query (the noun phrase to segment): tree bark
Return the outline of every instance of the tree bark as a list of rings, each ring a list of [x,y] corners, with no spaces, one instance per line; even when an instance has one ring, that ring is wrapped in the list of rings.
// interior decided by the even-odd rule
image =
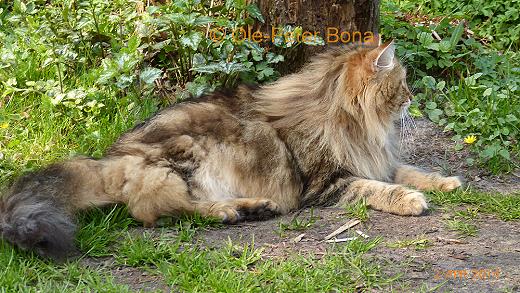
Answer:
[[[331,42],[327,43],[327,28],[332,28],[332,33],[337,29],[338,35],[343,31],[346,40],[347,33],[352,37],[356,31],[365,36],[371,33],[374,37],[378,35],[379,19],[379,0],[253,0],[259,8],[266,21],[262,24],[258,24],[257,28],[261,31],[268,34],[272,32],[272,27],[277,27],[285,25],[297,26],[301,26],[303,31],[316,32],[325,40],[326,47],[301,45],[296,48],[290,54],[284,53],[286,57],[286,61],[281,69],[282,73],[290,72],[297,69],[312,55],[328,46],[344,43],[340,40],[333,43]]]

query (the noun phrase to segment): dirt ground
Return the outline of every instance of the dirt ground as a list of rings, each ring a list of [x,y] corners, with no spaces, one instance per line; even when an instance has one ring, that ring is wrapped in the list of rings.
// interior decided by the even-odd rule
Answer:
[[[451,213],[434,207],[427,215],[418,217],[402,217],[370,210],[368,220],[337,236],[339,238],[358,236],[354,231],[359,230],[371,238],[382,237],[382,242],[367,254],[378,261],[386,274],[391,275],[402,273],[395,289],[399,292],[410,292],[427,291],[435,288],[440,292],[520,292],[520,222],[503,222],[494,216],[482,215],[475,221],[479,229],[477,236],[465,238],[458,237],[455,232],[448,230],[443,220]],[[196,240],[207,246],[214,247],[222,246],[229,238],[235,243],[255,243],[255,246],[264,248],[263,258],[283,258],[293,254],[312,254],[318,256],[323,255],[334,246],[340,247],[345,243],[328,243],[323,241],[324,237],[349,220],[344,210],[336,208],[320,208],[312,210],[317,222],[305,231],[286,231],[280,236],[279,229],[280,222],[289,223],[295,214],[260,222],[249,222],[217,229],[211,229],[199,233]],[[452,152],[453,143],[442,131],[426,120],[419,119],[412,147],[405,159],[408,163],[433,171],[440,171],[447,175],[459,175],[464,177],[466,183],[480,190],[508,193],[520,190],[520,180],[518,173],[502,177],[493,176],[481,169],[467,166],[464,160],[468,154]],[[142,270],[116,266],[112,273],[120,283],[128,284],[135,290],[168,290],[166,286],[159,277],[151,275]],[[399,248],[390,248],[388,244],[411,239],[427,239],[428,247],[420,250],[413,246]],[[300,217],[309,217],[310,210],[305,210],[300,212]],[[293,239],[304,234],[297,243]]]
[[[451,135],[445,133],[430,121],[425,119],[416,120],[417,127],[414,132],[413,140],[404,157],[404,161],[427,170],[434,171],[438,171],[446,175],[455,175],[464,178],[465,183],[479,190],[493,192],[498,192],[507,194],[520,190],[520,169],[507,175],[495,176],[488,171],[477,166],[468,166],[465,159],[469,157],[469,152],[464,150],[457,152],[453,151],[455,143],[450,139]]]

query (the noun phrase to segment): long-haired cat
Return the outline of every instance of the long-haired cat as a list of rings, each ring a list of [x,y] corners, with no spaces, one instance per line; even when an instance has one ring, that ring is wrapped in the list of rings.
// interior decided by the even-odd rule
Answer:
[[[91,207],[119,203],[126,204],[131,214],[146,226],[152,226],[160,216],[200,213],[205,216],[217,217],[226,223],[267,218],[306,206],[350,203],[364,198],[371,208],[400,215],[420,215],[428,208],[425,198],[419,190],[453,190],[461,185],[459,179],[421,171],[399,163],[394,122],[409,104],[412,97],[406,83],[405,70],[394,57],[394,44],[390,42],[380,46],[365,44],[332,49],[318,56],[299,72],[284,77],[273,83],[258,88],[242,87],[231,93],[216,93],[191,101],[182,102],[160,112],[149,120],[124,135],[113,145],[103,159],[79,158],[53,165],[20,178],[0,203],[0,229],[4,239],[24,249],[33,249],[43,256],[61,259],[74,250],[74,214]]]

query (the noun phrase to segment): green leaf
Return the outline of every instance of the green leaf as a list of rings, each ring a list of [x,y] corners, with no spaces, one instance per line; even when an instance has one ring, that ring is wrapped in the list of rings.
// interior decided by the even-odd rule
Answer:
[[[445,132],[453,130],[453,129],[455,125],[455,123],[454,122],[450,122],[452,123],[448,123],[445,127],[444,130]]]
[[[509,161],[511,160],[509,152],[505,149],[502,149],[497,153],[505,159]]]
[[[267,53],[266,59],[268,63],[278,63],[284,61],[284,56],[282,55],[275,54],[271,52]]]
[[[468,86],[474,86],[476,84],[476,80],[484,74],[482,73],[478,73],[474,74],[465,78],[464,81]]]
[[[240,10],[244,9],[245,5],[245,0],[226,0],[225,7],[228,9],[234,8],[238,10]]]
[[[437,88],[436,87],[436,83],[435,78],[434,78],[431,76],[424,76],[422,79],[423,84],[428,88],[433,89]]]
[[[188,23],[188,18],[185,14],[177,13],[173,13],[169,14],[165,14],[163,17],[168,20],[176,24],[184,25]]]
[[[162,71],[159,69],[152,67],[146,67],[140,74],[140,80],[147,84],[153,84],[155,81],[156,80],[160,78],[162,74]]]
[[[111,79],[117,75],[117,72],[111,68],[107,68],[103,70],[99,76],[97,82],[101,84],[107,84]]]
[[[128,52],[133,52],[137,50],[140,44],[140,39],[137,35],[133,35],[128,41],[127,48],[128,48]]]
[[[440,49],[439,43],[432,43],[427,46],[425,47],[427,48],[435,51],[439,51]]]
[[[24,3],[19,0],[14,0],[13,5],[13,10],[22,14],[26,12],[26,7],[25,3]]]
[[[262,80],[273,75],[274,73],[274,69],[269,67],[267,67],[259,72],[259,79]]]
[[[438,82],[436,86],[437,90],[443,90],[445,87],[446,83],[445,81],[442,81]]]
[[[197,53],[193,55],[193,57],[192,61],[193,67],[201,66],[205,64],[206,61],[204,55],[201,54],[201,53]]]
[[[261,51],[253,50],[252,49],[251,53],[254,61],[261,61],[263,59],[263,55]]]
[[[208,85],[207,83],[197,82],[190,82],[187,84],[187,88],[189,92],[189,93],[195,97],[198,97],[204,94],[207,89],[208,91]]]
[[[431,101],[430,102],[426,102],[426,107],[427,109],[431,109],[432,110],[437,108],[437,104],[435,102]]]
[[[483,93],[483,97],[485,97],[490,96],[492,92],[492,88],[487,88]]]
[[[439,50],[444,53],[446,53],[450,51],[451,50],[450,43],[450,42],[446,40],[442,40],[439,44]]]
[[[432,121],[438,123],[440,119],[439,116],[443,114],[442,110],[438,109],[434,109],[428,112],[428,116]]]
[[[252,16],[259,21],[263,23],[265,22],[264,18],[256,4],[251,4],[247,6],[246,9],[249,13]]]
[[[464,26],[465,22],[463,19],[457,26],[453,32],[451,37],[449,41],[451,51],[452,50],[454,49],[461,38],[464,31]]]
[[[495,146],[491,145],[492,146],[487,146],[480,154],[483,158],[488,159],[494,157],[496,153],[497,148]]]
[[[203,38],[202,34],[198,32],[192,32],[180,38],[180,43],[184,46],[186,46],[191,48],[196,51],[199,44]]]
[[[192,70],[200,73],[208,73],[210,74],[215,73],[221,71],[221,66],[218,64],[220,63],[212,63],[207,65],[195,66],[192,69]]]
[[[518,119],[515,115],[511,114],[508,114],[506,117],[506,121],[509,122],[513,122],[518,121]]]
[[[214,19],[212,17],[208,16],[199,16],[198,18],[197,16],[193,23],[194,25],[199,26],[203,26],[214,22]]]
[[[128,87],[132,84],[133,80],[133,77],[131,76],[126,75],[122,75],[117,78],[116,85],[119,89],[124,89]]]

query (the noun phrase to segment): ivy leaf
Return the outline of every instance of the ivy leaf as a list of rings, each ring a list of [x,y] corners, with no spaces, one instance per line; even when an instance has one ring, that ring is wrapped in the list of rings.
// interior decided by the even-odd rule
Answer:
[[[162,71],[159,69],[152,67],[146,67],[140,74],[140,78],[144,83],[149,84],[153,84],[155,81],[156,80],[160,78],[162,74]]]

